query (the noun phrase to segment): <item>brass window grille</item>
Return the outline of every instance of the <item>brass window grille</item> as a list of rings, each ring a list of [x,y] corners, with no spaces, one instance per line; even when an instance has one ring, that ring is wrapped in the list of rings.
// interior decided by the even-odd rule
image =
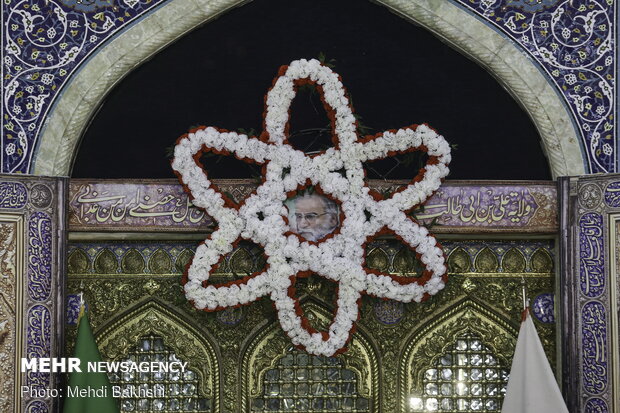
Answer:
[[[197,390],[199,386],[197,375],[187,368],[184,372],[141,372],[113,373],[109,374],[112,385],[119,386],[124,392],[120,399],[121,412],[211,412],[211,400],[199,397]],[[165,346],[163,338],[153,335],[149,335],[140,338],[138,344],[129,352],[128,357],[120,361],[143,362],[182,362],[171,349]],[[139,395],[133,398],[132,395]]]
[[[410,411],[415,412],[499,412],[506,389],[509,373],[508,369],[501,362],[498,358],[475,334],[467,333],[458,337],[455,343],[438,359],[433,367],[425,371],[423,382],[423,394],[419,396],[411,396],[410,401]]]
[[[340,411],[353,412],[369,412],[369,399],[360,396],[357,391],[357,377],[354,371],[346,368],[338,357],[324,357],[311,355],[294,349],[291,352],[280,358],[275,368],[270,369],[265,372],[263,382],[263,397],[252,400],[252,411],[261,412],[317,412],[315,413]]]

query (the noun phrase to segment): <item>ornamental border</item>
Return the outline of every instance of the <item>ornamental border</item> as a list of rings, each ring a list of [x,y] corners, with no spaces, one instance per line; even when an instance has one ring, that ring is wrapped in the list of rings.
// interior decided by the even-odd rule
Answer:
[[[9,216],[13,216],[23,221],[21,238],[23,242],[19,245],[22,273],[21,284],[15,284],[19,290],[15,317],[21,332],[16,337],[16,343],[22,343],[16,349],[17,357],[59,357],[64,347],[62,334],[64,322],[64,247],[61,242],[65,237],[65,212],[63,204],[68,182],[67,178],[50,178],[0,175],[0,187],[21,188],[4,198],[0,213]],[[57,408],[57,401],[49,398],[22,397],[17,394],[19,410],[45,413],[53,411]],[[22,383],[40,389],[53,389],[59,386],[59,377],[50,373],[28,372],[21,375]]]
[[[620,208],[611,206],[604,194],[605,188],[614,187],[620,182],[620,173],[602,177],[586,176],[575,178],[560,178],[560,184],[561,238],[560,274],[561,278],[561,314],[565,328],[562,332],[563,390],[570,411],[599,412],[612,412],[617,407],[617,396],[620,392],[618,360],[615,359],[620,343],[613,333],[618,329],[617,309],[620,304],[611,300],[618,300],[620,292],[614,278],[619,275],[614,263],[616,244],[615,229],[612,225],[620,215]]]
[[[43,66],[36,73],[38,54],[32,58],[35,62],[31,69],[18,71],[3,62],[3,73],[10,77],[4,80],[8,98],[4,99],[3,112],[15,119],[4,121],[2,140],[2,171],[52,175],[67,175],[76,142],[85,124],[100,100],[119,78],[187,30],[218,16],[240,2],[221,0],[204,6],[168,1],[154,12],[164,1],[156,1],[149,4],[136,0],[119,3],[116,11],[106,8],[104,2],[92,2],[90,8],[68,0],[57,0],[58,8],[94,25],[101,33],[94,34],[78,24],[74,31],[82,35],[83,44],[64,54],[67,63],[52,74]],[[472,6],[464,0],[451,0],[441,4],[441,11],[427,0],[406,1],[402,0],[385,0],[381,3],[404,16],[421,23],[488,67],[496,76],[504,81],[533,117],[545,144],[554,176],[583,173],[585,169],[592,171],[616,171],[614,124],[598,122],[593,128],[585,120],[581,123],[562,106],[574,108],[580,105],[591,105],[590,100],[598,102],[595,109],[613,113],[616,89],[607,87],[600,92],[592,81],[558,69],[557,75],[541,74],[548,56],[537,56],[538,63],[532,63],[533,58],[522,53],[534,39],[528,42],[506,29],[516,17],[534,18],[539,11],[533,12],[528,2],[521,2],[521,8],[499,4],[493,9],[483,8],[484,2],[476,1]],[[476,26],[487,27],[497,36],[486,39],[476,38],[476,33],[446,19],[448,11],[470,21],[483,20]],[[156,35],[132,45],[132,39],[117,37],[108,44],[114,34],[139,27],[139,31],[155,30]],[[586,95],[561,93],[553,84],[565,86],[565,82],[590,90]],[[75,76],[87,60],[98,63],[89,80]],[[18,8],[14,1],[3,7],[3,27],[8,29],[20,24],[9,24],[4,17]],[[611,31],[617,17],[613,15],[613,24],[607,24],[603,36],[605,45],[614,48]],[[60,95],[74,102],[74,106],[50,109]],[[33,121],[19,123],[14,111],[32,112]],[[558,0],[548,0],[541,10],[559,10]],[[575,130],[570,119],[589,128],[586,134]],[[528,85],[522,73],[513,68],[529,66]],[[578,141],[596,155],[587,160]],[[8,34],[5,38],[5,48],[18,45]],[[612,57],[605,71],[611,82],[615,76],[608,73],[615,61]],[[612,6],[602,7],[599,14],[609,17]],[[27,98],[36,98],[34,109],[27,109]],[[598,56],[586,56],[581,68],[587,66],[589,57],[596,63]],[[179,33],[167,32],[179,24],[185,28]],[[22,87],[12,81],[23,75],[31,77],[22,79]],[[128,58],[126,53],[138,45],[140,50],[133,51]],[[27,91],[36,88],[41,91],[38,95]],[[550,114],[554,107],[562,113]],[[79,88],[87,88],[87,92],[78,92]],[[600,160],[601,167],[592,166]],[[85,39],[90,32],[89,43]],[[11,98],[20,93],[20,98]],[[103,67],[110,67],[107,73]]]
[[[207,233],[213,230],[212,220],[201,210],[192,205],[177,180],[151,180],[145,179],[105,180],[71,179],[69,183],[68,224],[74,237],[79,232],[135,231],[138,225],[142,232],[146,228],[151,232]],[[425,205],[424,211],[415,211],[416,219],[428,225],[435,220],[434,233],[531,233],[554,234],[558,231],[556,183],[549,181],[456,181],[445,181],[436,194]],[[214,180],[220,189],[230,194],[238,202],[257,188],[253,180]],[[375,191],[393,193],[407,182],[399,180],[382,181],[370,180],[367,184]],[[138,217],[141,211],[136,206],[141,202],[154,217]],[[505,216],[499,221],[494,221],[500,214]],[[131,218],[132,208],[135,216]],[[175,214],[181,218],[174,219]]]

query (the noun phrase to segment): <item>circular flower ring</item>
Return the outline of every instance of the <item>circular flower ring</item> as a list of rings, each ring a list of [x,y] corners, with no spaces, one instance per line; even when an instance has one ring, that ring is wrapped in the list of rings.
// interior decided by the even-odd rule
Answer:
[[[406,213],[431,197],[448,173],[451,149],[445,139],[426,125],[416,125],[360,139],[357,134],[356,121],[339,76],[318,61],[301,59],[282,67],[266,97],[264,131],[259,138],[209,127],[199,128],[179,138],[172,165],[196,206],[203,209],[218,222],[218,226],[208,239],[199,245],[186,273],[185,294],[197,308],[211,311],[250,303],[264,296],[270,296],[276,307],[280,324],[295,345],[312,354],[330,356],[344,350],[358,318],[361,293],[406,302],[419,302],[443,289],[446,276],[445,256],[434,237]],[[311,157],[287,144],[289,110],[298,86],[308,82],[316,84],[332,124],[334,147]],[[319,185],[324,194],[339,202],[344,216],[339,232],[318,242],[305,241],[289,231],[284,203],[288,194],[308,184]],[[214,186],[197,159],[206,151],[235,155],[238,159],[263,165],[263,183],[239,205],[235,205]],[[414,150],[428,153],[426,165],[405,189],[384,200],[365,184],[363,162]],[[391,232],[414,250],[425,268],[422,277],[398,277],[364,268],[364,243],[382,232]],[[295,279],[313,272],[338,284],[337,309],[328,331],[318,332],[310,328],[294,295]],[[262,246],[267,259],[267,269],[240,280],[222,285],[209,285],[208,280],[218,263],[240,239],[250,240]]]

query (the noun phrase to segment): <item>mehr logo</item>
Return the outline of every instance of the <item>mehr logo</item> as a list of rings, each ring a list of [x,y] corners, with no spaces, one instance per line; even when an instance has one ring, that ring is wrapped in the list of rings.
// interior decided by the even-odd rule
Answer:
[[[89,372],[120,372],[124,373],[131,372],[138,372],[142,373],[147,372],[179,372],[183,373],[187,368],[189,362],[158,362],[108,361],[88,361],[84,367]],[[21,358],[21,372],[63,373],[68,372],[82,372],[82,367],[79,358],[33,358],[31,359]]]
[[[80,365],[80,358],[33,358],[31,359],[21,358],[21,373],[30,371],[35,372],[51,373],[66,372],[82,372]]]

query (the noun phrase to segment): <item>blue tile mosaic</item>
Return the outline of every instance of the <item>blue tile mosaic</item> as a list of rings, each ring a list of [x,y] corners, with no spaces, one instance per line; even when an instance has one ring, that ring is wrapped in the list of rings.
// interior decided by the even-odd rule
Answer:
[[[1,173],[30,173],[32,159],[45,118],[54,100],[72,75],[99,46],[151,10],[161,4],[164,0],[131,0],[119,1],[105,0],[85,1],[66,0],[58,2],[47,0],[7,0],[2,3],[2,17],[3,29],[2,46],[4,51],[2,66],[3,81],[2,157]]]
[[[535,317],[540,321],[544,323],[555,323],[554,308],[554,295],[551,293],[544,293],[535,297],[531,305],[532,311]]]
[[[603,224],[601,215],[597,213],[587,213],[582,216],[579,221],[580,263],[580,279],[581,289],[584,295],[588,297],[596,297],[601,295],[605,289],[605,282],[604,269],[605,257],[603,239]]]
[[[606,389],[608,381],[607,373],[609,366],[608,367],[606,316],[606,309],[600,302],[587,302],[582,309],[582,340],[583,358],[582,362],[583,374],[583,385],[585,390],[593,395],[600,394]]]
[[[64,0],[57,2],[49,0],[7,0],[2,3],[3,41],[3,102],[1,171],[10,173],[31,172],[33,155],[49,109],[71,76],[97,48],[120,31],[137,21],[165,0],[88,1]],[[540,67],[546,76],[564,98],[580,130],[582,142],[587,154],[587,169],[591,172],[613,172],[617,170],[617,149],[614,113],[616,91],[614,69],[616,65],[614,28],[616,23],[613,1],[556,0],[451,0],[472,12],[497,30],[520,45]]]
[[[29,220],[28,263],[28,290],[30,298],[37,301],[43,301],[48,299],[51,293],[52,269],[52,236],[51,229],[52,225],[51,218],[45,213],[41,212],[37,212],[32,214]]]
[[[544,1],[534,0],[458,0],[457,2],[474,13],[520,45],[538,63],[545,75],[563,96],[580,130],[583,144],[586,152],[589,173],[617,171],[617,149],[615,123],[615,70],[616,64],[614,51],[616,47],[615,33],[616,19],[613,0],[599,1],[576,0],[566,1],[548,0]]]

